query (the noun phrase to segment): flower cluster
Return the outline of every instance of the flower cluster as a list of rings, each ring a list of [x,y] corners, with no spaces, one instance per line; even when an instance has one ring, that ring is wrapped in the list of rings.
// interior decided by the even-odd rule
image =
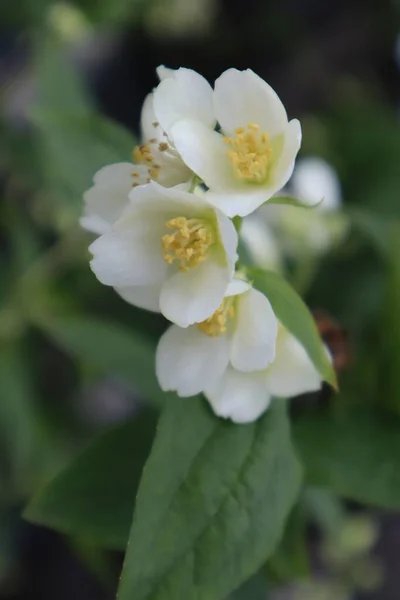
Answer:
[[[83,227],[99,236],[90,246],[92,271],[103,284],[111,286],[128,302],[151,311],[160,312],[173,323],[160,340],[156,357],[156,373],[162,389],[176,391],[180,396],[205,395],[217,415],[239,422],[254,421],[267,408],[272,396],[288,397],[321,388],[321,378],[301,344],[279,323],[268,299],[248,282],[238,264],[238,221],[254,211],[285,186],[292,173],[301,141],[301,128],[298,120],[289,121],[284,106],[272,88],[252,71],[227,70],[216,80],[214,90],[203,77],[188,68],[174,70],[158,67],[159,85],[145,100],[141,117],[142,143],[133,150],[133,162],[106,166],[95,175],[93,187],[84,194],[85,210],[81,222]]]

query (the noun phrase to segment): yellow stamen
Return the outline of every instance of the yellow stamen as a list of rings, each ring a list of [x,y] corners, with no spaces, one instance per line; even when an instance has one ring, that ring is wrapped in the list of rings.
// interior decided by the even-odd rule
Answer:
[[[235,128],[235,137],[224,137],[224,141],[230,148],[228,151],[228,158],[233,166],[236,178],[250,182],[259,183],[265,181],[268,175],[272,150],[268,133],[260,131],[259,125],[252,123],[248,123],[246,127],[241,127]]]
[[[215,312],[208,318],[204,322],[198,323],[198,327],[202,332],[211,337],[216,337],[225,333],[226,333],[229,320],[233,318],[235,312],[232,298],[228,296],[221,304]]]
[[[187,271],[205,260],[208,254],[209,248],[215,241],[215,237],[214,232],[209,222],[204,219],[188,219],[182,216],[171,219],[165,223],[166,228],[175,231],[165,234],[162,238],[163,257],[168,264],[178,261],[180,270]]]

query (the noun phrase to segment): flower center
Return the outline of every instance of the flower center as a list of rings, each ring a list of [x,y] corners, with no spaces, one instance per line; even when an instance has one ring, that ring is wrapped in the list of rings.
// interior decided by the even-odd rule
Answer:
[[[224,141],[230,148],[228,151],[228,158],[233,166],[236,178],[250,182],[260,183],[267,178],[270,162],[272,150],[268,133],[262,132],[257,124],[250,123],[245,127],[241,127],[235,128],[235,137],[224,137]]]
[[[163,257],[168,264],[172,264],[175,260],[178,261],[180,270],[187,271],[200,263],[206,259],[210,246],[215,243],[215,237],[214,232],[209,222],[204,219],[188,219],[182,216],[171,219],[165,223],[166,228],[174,231],[170,233],[165,234],[162,238]]]
[[[229,320],[233,318],[235,312],[233,304],[233,298],[228,296],[221,304],[215,312],[208,318],[202,322],[198,323],[198,327],[202,332],[211,337],[216,337],[222,335],[227,331],[227,327]]]
[[[149,183],[151,179],[156,180],[158,179],[161,166],[157,164],[154,158],[152,151],[152,145],[157,144],[157,140],[154,138],[147,143],[139,146],[135,146],[132,153],[133,157],[133,161],[136,163],[143,164],[148,167],[148,176],[147,183]],[[140,184],[135,182],[133,186]],[[134,172],[133,177],[137,176]],[[159,146],[163,145],[160,142]]]

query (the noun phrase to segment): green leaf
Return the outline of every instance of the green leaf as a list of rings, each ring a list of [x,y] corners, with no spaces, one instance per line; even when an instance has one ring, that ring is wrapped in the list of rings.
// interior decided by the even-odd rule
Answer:
[[[261,571],[252,577],[244,584],[238,589],[229,596],[229,600],[268,600],[268,591],[266,578]]]
[[[154,355],[155,349],[151,341],[132,329],[128,330],[117,324],[83,316],[72,317],[45,317],[37,323],[42,330],[53,339],[56,344],[66,352],[85,364],[91,365],[107,373],[114,373],[120,376],[133,385],[136,390],[145,398],[154,403],[163,403],[167,395],[160,390],[155,375]]]
[[[133,420],[117,427],[101,435],[80,454],[41,491],[36,495],[26,509],[24,515],[30,521],[53,528],[66,534],[79,536],[108,548],[123,549],[126,544],[132,519],[134,503],[144,463],[149,453],[156,425],[156,412],[146,410]]]
[[[97,112],[74,66],[67,60],[65,47],[50,34],[38,42],[34,65],[38,82],[38,97],[31,112],[31,120],[36,129],[35,139],[38,145],[38,154],[41,160],[42,175],[48,188],[62,201],[71,208],[70,218],[76,219],[76,215],[81,212],[83,192],[91,186],[94,174],[103,166],[113,163],[130,160],[135,139],[126,129]]]
[[[335,415],[329,411],[315,414],[305,414],[294,423],[293,428],[294,441],[304,464],[306,479],[308,483],[328,489],[347,498],[389,509],[400,509],[400,420],[392,415],[388,415],[361,409]]]
[[[320,201],[311,203],[310,202],[306,202],[298,198],[291,196],[274,196],[268,200],[265,205],[271,204],[284,205],[288,205],[301,208],[310,209],[315,208],[322,204],[324,199],[322,198]]]
[[[275,580],[280,583],[290,582],[308,577],[310,572],[307,544],[306,521],[306,517],[304,507],[299,503],[291,513],[286,523],[285,531],[281,541],[276,551],[268,562],[268,571],[272,573]]]
[[[278,319],[303,345],[313,363],[323,379],[335,388],[337,388],[336,376],[319,334],[313,317],[300,297],[288,283],[277,273],[270,271],[264,271],[257,269],[250,269],[248,273],[253,282],[254,287],[262,292],[267,296]]]
[[[347,210],[349,217],[354,228],[356,229],[368,239],[381,257],[385,260],[390,256],[391,249],[390,242],[390,233],[393,221],[367,209],[352,208]]]
[[[386,286],[383,307],[382,327],[380,333],[380,379],[378,383],[380,388],[383,393],[382,404],[400,414],[400,372],[399,367],[400,345],[400,316],[399,312],[400,300],[400,222],[394,222],[387,237],[387,242],[390,248],[390,252],[388,256]]]
[[[9,343],[6,349],[3,345],[0,352],[0,439],[1,453],[4,461],[6,456],[8,463],[9,475],[11,479],[9,492],[25,493],[24,487],[28,484],[36,453],[36,445],[38,441],[38,433],[34,410],[34,396],[33,385],[25,358],[21,349],[16,343]]]
[[[275,548],[281,536],[287,516],[298,494],[300,482],[300,468],[291,446],[285,401],[275,401],[265,415],[253,424],[237,425],[215,418],[202,398],[174,399],[167,403],[161,416],[156,439],[141,480],[130,539],[119,591],[119,600],[202,600],[221,600],[258,570]]]
[[[36,35],[33,67],[35,79],[37,83],[37,96],[35,100],[35,106],[44,109],[64,112],[64,114],[79,114],[86,115],[94,111],[94,106],[84,85],[68,54],[66,45],[62,44],[56,37],[48,32],[44,35],[42,31],[40,35]]]
[[[42,153],[42,165],[43,173],[49,187],[58,195],[74,207],[76,212],[81,212],[83,192],[91,186],[93,177],[97,170],[106,165],[130,160],[132,150],[136,141],[131,134],[121,126],[102,116],[95,114],[84,115],[36,109],[32,116],[33,122],[36,127],[39,140],[39,148]]]

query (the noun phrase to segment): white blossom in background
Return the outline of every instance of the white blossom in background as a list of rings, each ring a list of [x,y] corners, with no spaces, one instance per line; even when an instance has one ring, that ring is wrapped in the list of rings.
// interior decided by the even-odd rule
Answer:
[[[175,391],[182,397],[190,396],[203,392],[217,415],[239,423],[255,421],[268,407],[272,396],[288,397],[319,389],[322,384],[320,377],[301,344],[279,324],[267,298],[244,281],[234,279],[224,300],[214,314],[203,322],[185,329],[173,326],[167,330],[160,340],[156,356],[156,372],[160,386],[165,391]]]
[[[289,194],[314,208],[304,208],[291,206],[266,204],[242,222],[241,236],[253,262],[258,266],[278,271],[282,270],[283,258],[289,256],[295,260],[307,254],[317,256],[324,253],[341,240],[347,231],[348,223],[346,218],[341,212],[341,191],[339,179],[334,169],[323,159],[316,157],[307,157],[297,161],[292,177],[287,188],[282,191],[282,195]]]
[[[213,98],[214,115],[220,126],[220,132],[214,131],[199,120],[188,117],[176,121],[170,130],[176,147],[185,162],[205,183],[209,189],[209,200],[230,217],[237,215],[246,216],[268,200],[287,183],[293,171],[295,159],[301,143],[301,129],[299,121],[295,119],[289,121],[284,106],[273,89],[251,70],[239,71],[235,69],[228,69],[216,80]]]
[[[340,212],[342,201],[340,183],[336,172],[325,160],[315,157],[309,157],[298,160],[290,185],[292,195],[311,205],[320,202],[315,208],[307,209],[300,209],[293,207],[278,207],[277,232],[280,237],[286,243],[286,251],[295,257],[298,252],[317,254],[322,254],[327,251],[341,240],[347,231],[348,223],[346,217]]]
[[[139,307],[162,312],[166,318],[184,327],[207,318],[218,308],[233,277],[237,253],[238,236],[233,224],[226,216],[200,197],[176,188],[165,188],[153,181],[148,184],[133,188],[129,194],[130,201],[122,215],[105,234],[98,238],[89,248],[93,256],[90,266],[102,284],[113,286],[125,300]]]
[[[212,89],[208,82],[199,74],[190,69],[182,68],[175,70],[160,66],[157,70],[160,82],[153,92],[149,93],[144,102],[141,115],[141,125],[142,143],[134,149],[133,156],[134,162],[142,165],[147,168],[148,178],[156,181],[164,186],[169,187],[181,184],[189,188],[193,178],[193,171],[182,159],[175,146],[171,131],[174,124],[179,120],[188,118],[195,122],[212,131],[216,123],[213,112],[212,97]],[[141,184],[139,171],[137,185]]]
[[[339,209],[341,205],[341,189],[339,180],[336,172],[331,165],[321,158],[317,157],[306,157],[298,160],[290,182],[291,189],[293,196],[312,206],[317,204],[316,208],[320,211],[327,212]]]
[[[281,272],[283,268],[283,258],[273,227],[266,221],[270,210],[276,208],[271,205],[266,213],[264,208],[261,208],[253,214],[244,219],[241,225],[240,234],[241,240],[250,259],[251,263],[261,268]],[[262,210],[263,214],[259,214]]]

